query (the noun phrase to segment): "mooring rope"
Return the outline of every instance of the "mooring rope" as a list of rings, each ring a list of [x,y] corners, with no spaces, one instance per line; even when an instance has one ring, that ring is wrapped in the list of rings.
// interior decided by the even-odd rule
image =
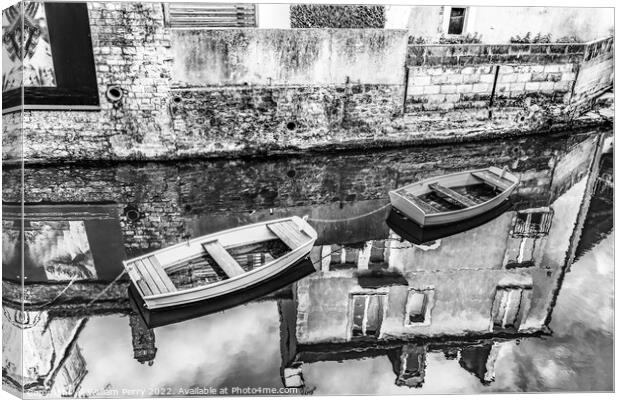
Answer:
[[[322,223],[332,223],[343,222],[363,218],[376,213],[387,208],[391,206],[391,202],[386,204],[376,209],[366,213],[352,217],[340,219],[323,219],[308,217],[307,220]]]
[[[124,270],[111,282],[96,296],[88,303],[83,307],[88,307],[90,306],[96,301],[123,276],[126,272],[126,270]]]
[[[78,275],[74,275],[65,288],[61,291],[51,300],[45,303],[35,305],[38,307],[44,307],[48,306],[52,304],[60,298],[71,286],[78,278],[79,277]]]

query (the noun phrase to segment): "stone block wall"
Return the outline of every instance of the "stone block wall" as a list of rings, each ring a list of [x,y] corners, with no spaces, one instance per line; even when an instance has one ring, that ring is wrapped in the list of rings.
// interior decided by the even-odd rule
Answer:
[[[409,78],[407,94],[407,111],[444,111],[457,109],[485,108],[490,107],[492,94],[495,107],[522,107],[524,98],[529,96],[535,99],[542,98],[547,104],[568,102],[568,96],[576,79],[577,63],[557,63],[555,64],[521,64],[517,65],[497,64],[481,64],[470,66],[409,66]]]
[[[588,44],[522,44],[500,45],[466,44],[458,45],[409,45],[408,62],[407,111],[443,111],[490,107],[492,97],[495,108],[513,107],[524,108],[524,100],[528,97],[534,102],[544,106],[567,105],[613,85],[613,37]]]

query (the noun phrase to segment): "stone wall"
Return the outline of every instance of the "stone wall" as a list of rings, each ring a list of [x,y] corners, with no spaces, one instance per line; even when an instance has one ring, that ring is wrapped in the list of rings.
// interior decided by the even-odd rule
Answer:
[[[340,140],[349,137],[367,136],[371,138],[384,130],[393,129],[390,124],[393,118],[402,113],[402,105],[398,98],[402,98],[403,87],[398,85],[349,84],[351,85],[310,86],[217,87],[200,90],[175,89],[171,111],[174,131],[177,135],[177,150],[180,155],[191,155],[201,151],[210,151],[215,153],[221,148],[242,150],[246,147],[261,145],[266,148],[277,145],[282,147],[300,145],[328,137]]]
[[[105,160],[152,160],[200,157],[278,154],[317,149],[326,150],[465,141],[600,126],[602,119],[573,117],[588,110],[588,103],[569,116],[563,108],[577,76],[575,98],[586,100],[613,84],[612,64],[613,44],[610,40],[590,44],[485,46],[481,45],[409,45],[409,80],[405,80],[407,44],[406,31],[392,30],[319,29],[173,30],[166,26],[160,3],[94,3],[88,5],[101,108],[97,111],[51,110],[3,114],[3,161],[35,163]],[[112,85],[123,95],[120,101],[110,102],[105,94]],[[496,65],[500,65],[493,107],[489,107]]]
[[[467,66],[492,63],[513,65],[518,64],[542,64],[575,63],[581,62],[586,49],[586,44],[573,43],[569,44],[557,43],[534,43],[530,44],[409,44],[408,65],[420,66],[425,65]]]
[[[543,96],[546,101],[563,103],[565,94],[569,93],[576,76],[576,65],[571,63],[564,64],[526,65],[512,65],[480,64],[472,66],[414,66],[409,68],[409,81],[407,93],[407,111],[430,111],[489,107],[492,93],[497,101],[495,105],[501,107],[518,107],[525,96],[531,95],[535,98]]]

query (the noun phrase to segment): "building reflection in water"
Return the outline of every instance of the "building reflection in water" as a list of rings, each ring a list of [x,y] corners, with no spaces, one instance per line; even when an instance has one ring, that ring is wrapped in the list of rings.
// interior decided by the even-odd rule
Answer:
[[[240,217],[227,212],[187,217],[185,222],[194,236],[216,228],[205,224],[206,219],[215,221],[218,229],[286,214],[309,213],[320,236],[309,257],[318,271],[296,282],[284,296],[276,296],[280,320],[281,379],[284,385],[310,391],[321,382],[306,382],[304,370],[323,361],[337,361],[386,357],[392,367],[395,385],[416,388],[423,387],[429,354],[440,353],[474,375],[483,385],[494,381],[495,365],[503,343],[522,337],[548,334],[547,327],[566,267],[571,263],[580,235],[597,175],[600,136],[593,135],[570,147],[569,151],[555,153],[518,171],[522,183],[506,209],[472,229],[426,242],[410,241],[384,223],[389,212],[368,213],[385,205],[387,197],[360,200],[347,205],[329,203],[257,210],[253,215]],[[26,286],[26,308],[20,311],[20,270],[14,261],[3,270],[3,345],[3,384],[7,389],[22,390],[34,395],[74,396],[88,371],[79,348],[79,334],[91,315],[111,313],[128,315],[134,358],[145,365],[152,365],[157,355],[155,332],[128,303],[126,285],[122,280],[101,296],[102,290],[119,274],[119,247],[122,243],[101,243],[103,237],[127,238],[132,226],[116,214],[122,205],[99,207],[100,216],[65,204],[58,212],[32,207],[29,214],[34,222],[54,221],[54,231],[55,254],[46,251],[32,236],[26,274],[37,278]],[[5,218],[2,235],[15,239],[16,225]],[[71,288],[63,293],[72,269],[81,273]],[[18,241],[3,241],[3,253],[13,254]],[[320,219],[350,219],[340,224]],[[188,318],[196,318],[201,312],[188,312]],[[416,172],[408,180],[425,178]],[[73,235],[80,240],[66,242]]]
[[[87,322],[87,318],[56,318],[43,311],[25,311],[3,306],[3,386],[14,393],[22,390],[29,396],[43,396],[60,397],[73,396],[76,392],[87,373],[86,363],[81,353],[77,340],[81,331]]]
[[[319,272],[295,284],[295,306],[280,306],[283,325],[281,330],[284,343],[296,343],[283,350],[282,380],[285,386],[298,387],[307,385],[303,376],[304,365],[329,360],[359,359],[384,354],[391,362],[398,386],[419,387],[423,385],[427,351],[441,343],[453,341],[487,340],[481,344],[457,346],[456,355],[460,366],[474,374],[485,384],[494,380],[494,364],[500,344],[497,338],[545,334],[566,265],[571,262],[582,228],[595,176],[583,179],[598,160],[583,154],[584,147],[578,147],[549,170],[549,190],[542,195],[521,194],[516,206],[484,224],[459,234],[420,244],[408,242],[391,230],[388,238],[357,243],[324,245],[315,252],[323,258]]]

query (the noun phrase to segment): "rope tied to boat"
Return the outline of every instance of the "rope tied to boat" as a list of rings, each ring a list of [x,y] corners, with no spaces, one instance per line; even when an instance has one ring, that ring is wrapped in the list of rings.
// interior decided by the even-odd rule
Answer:
[[[359,219],[372,215],[387,208],[391,206],[391,203],[388,203],[376,209],[366,213],[352,217],[339,219],[322,219],[318,218],[306,217],[307,221],[310,221],[322,223],[333,223],[342,222]]]
[[[90,306],[96,301],[106,292],[125,274],[128,272],[124,269],[115,279],[106,286],[103,290],[88,303],[83,307],[88,307]]]

